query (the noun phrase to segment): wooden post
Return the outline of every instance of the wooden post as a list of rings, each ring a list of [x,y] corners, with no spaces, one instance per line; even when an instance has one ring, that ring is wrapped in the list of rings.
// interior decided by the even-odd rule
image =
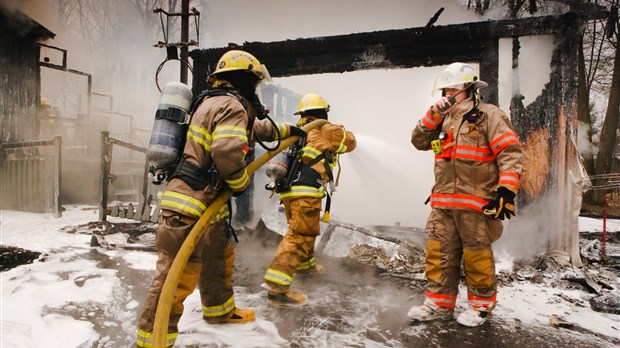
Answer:
[[[112,145],[109,140],[109,132],[104,130],[101,134],[101,160],[100,167],[101,197],[99,209],[99,221],[106,221],[108,199],[109,181],[111,162],[112,149]]]
[[[146,211],[150,211],[150,205],[147,210],[147,206],[150,204],[150,200],[148,198],[149,180],[149,163],[148,159],[146,159],[144,169],[144,173],[142,177],[143,182],[142,183],[142,187],[141,196],[143,203],[142,207],[139,207],[138,210],[140,214],[140,216],[143,216]]]
[[[480,74],[480,79],[488,83],[488,88],[482,88],[480,92],[486,102],[500,106],[499,105],[498,87],[499,79],[498,67],[499,63],[499,42],[498,38],[493,40],[489,40],[485,43],[484,51],[480,58],[479,68]]]
[[[577,184],[576,179],[580,177],[581,173],[576,145],[578,122],[577,112],[578,108],[578,70],[577,61],[581,22],[576,15],[564,17],[563,25],[557,37],[559,48],[561,81],[560,79],[558,101],[560,106],[558,116],[556,142],[554,151],[554,169],[555,189],[553,193],[555,200],[556,212],[552,219],[552,224],[556,238],[551,239],[551,249],[559,249],[569,254],[573,265],[578,267],[582,265],[579,249],[579,242],[578,219],[582,195],[581,188]]]
[[[62,136],[54,136],[54,149],[56,163],[55,164],[56,171],[55,173],[53,202],[54,208],[54,215],[58,218],[62,217],[62,203],[60,199],[61,190],[62,172]]]

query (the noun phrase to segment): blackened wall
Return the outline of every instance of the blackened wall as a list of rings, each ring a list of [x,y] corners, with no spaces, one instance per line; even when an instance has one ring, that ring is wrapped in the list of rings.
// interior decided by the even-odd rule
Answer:
[[[19,12],[13,12],[9,13],[0,8],[0,144],[37,140],[38,131],[36,114],[40,99],[40,71],[38,62],[40,48],[38,40],[53,37],[52,33],[28,17]]]

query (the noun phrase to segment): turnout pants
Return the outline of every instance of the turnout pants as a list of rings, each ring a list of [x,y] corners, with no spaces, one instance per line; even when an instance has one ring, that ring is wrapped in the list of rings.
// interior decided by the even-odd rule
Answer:
[[[426,230],[428,234],[426,256],[426,268],[427,290],[425,303],[433,306],[454,309],[458,292],[461,258],[464,262],[465,280],[468,291],[468,306],[483,311],[491,311],[495,308],[497,287],[495,273],[495,263],[491,244],[501,237],[503,226],[501,221],[492,219],[479,212],[471,210],[441,209],[433,208],[426,224]]]
[[[322,203],[322,199],[315,197],[296,197],[283,199],[288,226],[287,232],[281,241],[278,247],[264,278],[266,283],[273,289],[283,292],[289,291],[290,286],[294,280],[294,276],[297,271],[308,271],[314,269],[315,263],[314,247],[316,238],[320,233],[320,215]]]
[[[235,303],[233,294],[232,275],[235,255],[234,248],[226,235],[226,226],[224,218],[209,225],[193,251],[184,270],[174,294],[168,326],[167,346],[173,345],[178,333],[178,324],[184,308],[183,302],[194,290],[198,284],[201,297],[203,318],[208,319],[216,319],[228,316],[235,308]],[[158,255],[155,272],[138,325],[137,345],[141,347],[152,347],[154,323],[158,303],[164,283],[173,262],[181,246],[198,219],[185,216],[172,211],[162,210],[157,231],[156,244]]]

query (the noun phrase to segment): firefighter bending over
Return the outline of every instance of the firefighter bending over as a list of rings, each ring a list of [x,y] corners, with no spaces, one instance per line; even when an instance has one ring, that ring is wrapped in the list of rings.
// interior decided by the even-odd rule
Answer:
[[[224,54],[219,61],[216,69],[208,78],[215,92],[206,95],[192,115],[182,159],[171,176],[161,199],[161,207],[156,244],[158,258],[154,275],[139,322],[136,344],[140,347],[152,347],[154,323],[158,303],[165,279],[176,256],[185,239],[197,221],[226,184],[236,195],[245,191],[250,183],[245,157],[248,151],[248,143],[255,135],[264,140],[276,140],[278,133],[283,138],[293,135],[306,135],[301,129],[283,124],[272,124],[267,120],[256,120],[264,110],[255,93],[258,83],[269,78],[266,68],[252,55],[244,51],[232,50]],[[224,205],[210,221],[207,229],[193,251],[182,274],[174,295],[167,331],[167,346],[173,346],[178,333],[178,324],[184,308],[183,303],[198,285],[201,297],[203,318],[208,324],[231,323],[242,323],[256,320],[253,309],[242,309],[235,306],[232,276],[235,255],[230,236],[236,237],[227,219],[230,214],[228,205]]]
[[[435,154],[435,183],[430,199],[432,209],[425,228],[428,235],[426,249],[426,271],[427,285],[426,298],[423,305],[411,308],[407,314],[413,321],[446,320],[453,319],[458,291],[461,259],[464,260],[465,280],[468,291],[468,309],[458,316],[457,322],[463,325],[473,327],[481,325],[489,319],[496,304],[496,292],[497,288],[492,243],[500,238],[503,229],[502,220],[515,215],[514,199],[518,190],[522,157],[521,146],[508,117],[498,107],[480,101],[478,90],[488,85],[479,79],[473,66],[461,63],[452,63],[438,76],[433,91],[441,91],[442,95],[413,129],[411,142],[419,150],[432,150]]]
[[[322,273],[323,267],[315,262],[314,246],[316,238],[320,233],[322,198],[328,195],[323,222],[329,219],[330,197],[324,186],[334,182],[332,171],[337,162],[337,155],[355,150],[356,142],[353,133],[345,130],[344,126],[328,123],[310,131],[301,147],[301,159],[298,170],[288,173],[294,177],[291,186],[280,192],[280,198],[284,205],[289,229],[281,241],[266,272],[262,287],[268,290],[268,300],[272,305],[282,307],[293,307],[305,304],[308,300],[305,294],[289,291],[297,272],[310,273]],[[310,93],[302,97],[296,115],[302,116],[296,126],[302,126],[317,119],[328,119],[329,105],[320,95]]]

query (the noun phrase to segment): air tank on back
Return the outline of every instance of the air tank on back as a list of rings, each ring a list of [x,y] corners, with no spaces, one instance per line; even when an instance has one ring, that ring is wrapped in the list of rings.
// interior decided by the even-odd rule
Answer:
[[[193,97],[191,89],[185,84],[178,82],[169,82],[162,89],[156,114],[147,154],[147,159],[149,163],[149,172],[153,174],[153,183],[159,184],[166,179],[177,163],[183,152],[188,127],[190,119],[189,110]]]
[[[282,151],[272,158],[265,166],[265,173],[274,183],[282,179],[286,176],[289,166],[292,160],[292,157],[289,151]]]
[[[265,173],[271,180],[265,187],[267,190],[280,193],[289,190],[291,181],[293,172],[297,170],[299,162],[295,158],[297,150],[293,147],[289,147],[288,149],[279,153],[270,160],[265,166]]]

